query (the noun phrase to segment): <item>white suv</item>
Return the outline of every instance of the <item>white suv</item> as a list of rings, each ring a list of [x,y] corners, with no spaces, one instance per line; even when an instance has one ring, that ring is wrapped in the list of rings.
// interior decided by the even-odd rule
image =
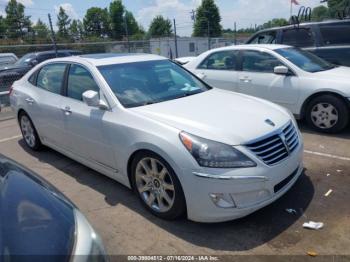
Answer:
[[[12,106],[17,114],[24,139],[28,146],[35,150],[44,144],[134,189],[146,208],[156,215],[165,218],[172,219],[186,213],[191,220],[206,222],[223,221],[244,216],[274,201],[286,192],[296,181],[303,171],[303,143],[293,116],[284,108],[263,100],[210,87],[177,64],[162,57],[151,55],[124,55],[102,54],[51,60],[39,65],[14,84],[10,97]]]
[[[281,45],[242,45],[221,48],[208,51],[186,64],[185,67],[195,73],[208,83],[215,87],[263,98],[281,105],[287,108],[299,119],[306,119],[310,126],[319,131],[335,133],[343,130],[349,122],[350,83],[350,68],[333,65],[310,53],[293,47]]]

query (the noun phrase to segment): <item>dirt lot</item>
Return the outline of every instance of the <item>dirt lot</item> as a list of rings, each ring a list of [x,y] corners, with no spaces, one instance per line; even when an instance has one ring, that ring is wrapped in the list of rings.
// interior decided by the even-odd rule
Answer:
[[[184,220],[169,222],[158,219],[145,211],[134,194],[128,189],[108,178],[103,176],[52,150],[47,149],[39,153],[29,151],[20,137],[20,133],[15,120],[0,121],[0,152],[30,168],[52,183],[79,207],[102,237],[109,254],[134,254],[145,255],[149,254],[180,255],[190,254],[195,255],[249,254],[270,255],[304,255],[311,250],[321,255],[350,255],[350,130],[335,136],[327,136],[314,133],[302,126],[305,142],[305,173],[288,193],[275,203],[245,218],[235,221],[217,224],[202,224]],[[303,229],[302,224],[309,220],[325,222],[325,226],[322,230],[314,231]],[[285,211],[286,207],[297,209],[297,214],[290,214]],[[328,197],[324,196],[329,189],[334,190]]]

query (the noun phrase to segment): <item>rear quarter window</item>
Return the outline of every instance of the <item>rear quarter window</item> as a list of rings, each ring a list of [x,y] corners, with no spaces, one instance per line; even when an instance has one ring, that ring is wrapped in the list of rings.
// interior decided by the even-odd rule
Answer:
[[[329,24],[321,25],[319,26],[321,34],[323,39],[324,45],[328,46],[329,45],[349,45],[350,43],[350,23],[346,23],[342,24]]]

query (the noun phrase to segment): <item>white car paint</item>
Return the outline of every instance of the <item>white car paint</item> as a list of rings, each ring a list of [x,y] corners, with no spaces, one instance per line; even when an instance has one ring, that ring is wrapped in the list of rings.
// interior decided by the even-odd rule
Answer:
[[[346,98],[350,99],[350,88],[349,84],[350,68],[346,67],[337,67],[333,69],[319,72],[311,73],[303,70],[282,56],[275,52],[276,49],[287,48],[290,46],[280,45],[242,45],[225,47],[211,50],[204,53],[183,66],[191,71],[213,86],[231,91],[239,92],[268,100],[278,104],[287,108],[298,118],[302,115],[303,106],[309,97],[318,93],[325,92],[334,93]],[[253,50],[270,54],[278,59],[296,74],[292,76],[279,75],[272,73],[249,72],[230,70],[222,70],[200,69],[198,67],[208,56],[214,53],[224,51],[230,51]]]
[[[134,152],[141,150],[151,150],[166,160],[175,172],[182,186],[185,195],[188,218],[195,221],[206,222],[226,221],[245,216],[276,200],[293,185],[301,174],[303,169],[303,144],[301,135],[291,114],[282,107],[263,100],[214,88],[206,92],[190,96],[159,103],[131,108],[125,108],[116,97],[96,66],[135,62],[166,60],[165,58],[152,55],[129,55],[103,58],[69,57],[47,61],[35,67],[20,80],[14,83],[10,98],[12,106],[16,113],[23,109],[30,116],[38,132],[42,143],[131,188],[128,176],[128,163]],[[109,106],[108,111],[88,106],[84,103],[67,97],[50,93],[31,84],[28,80],[32,74],[42,67],[52,63],[69,63],[82,65],[90,71],[100,89],[100,96]],[[200,166],[181,142],[179,136],[181,131],[233,146],[256,163],[256,167],[246,168],[209,168]],[[275,134],[281,134],[281,130],[290,123],[295,130],[297,146],[285,159],[273,165],[266,164],[244,144]],[[212,193],[228,194],[234,199],[236,207],[224,208],[216,206],[210,197]],[[274,186],[289,177],[293,172],[294,176],[278,192],[274,193]],[[267,119],[273,120],[273,125],[266,123]]]

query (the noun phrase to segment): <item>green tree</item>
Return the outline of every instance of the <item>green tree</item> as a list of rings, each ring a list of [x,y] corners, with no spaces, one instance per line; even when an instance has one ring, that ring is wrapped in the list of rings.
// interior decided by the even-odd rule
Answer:
[[[19,38],[19,37],[23,38],[26,33],[30,31],[31,25],[30,16],[26,16],[24,12],[25,8],[23,4],[19,3],[15,0],[10,0],[7,5],[5,9],[6,16],[5,20],[5,24],[7,29],[7,34],[9,38]]]
[[[124,20],[124,16],[125,8],[123,5],[121,0],[114,0],[114,1],[110,3],[109,9],[110,23],[111,21],[112,36],[116,39],[121,40],[123,36],[124,34],[125,36]]]
[[[314,8],[313,8],[311,17],[312,21],[322,21],[328,18],[329,18],[329,11],[327,7],[323,6],[318,6]]]
[[[93,7],[88,9],[85,15],[83,22],[85,30],[87,36],[102,37],[106,35],[110,35],[110,31],[109,16],[108,11],[109,10],[96,7]]]
[[[38,19],[37,23],[32,28],[36,37],[42,39],[46,39],[50,36],[50,32],[47,25],[39,19]]]
[[[285,26],[289,24],[287,20],[283,18],[276,18],[274,19],[273,19],[265,23],[261,26],[261,29],[265,29],[269,28]]]
[[[6,30],[7,28],[5,20],[3,17],[3,16],[0,15],[0,38],[4,38],[5,36]]]
[[[74,40],[78,40],[82,39],[83,36],[85,32],[83,23],[79,20],[74,19],[71,23],[69,29],[69,31],[74,39]]]
[[[131,35],[135,35],[140,33],[140,27],[133,15],[132,12],[126,10],[124,16],[125,14],[125,19],[127,26],[128,30],[128,34]]]
[[[164,37],[171,36],[172,32],[172,24],[170,20],[169,19],[165,19],[163,16],[159,15],[160,16],[156,16],[152,21],[150,25],[149,31],[148,33],[150,37]]]
[[[69,27],[71,23],[71,20],[62,7],[62,5],[59,10],[59,12],[57,16],[58,35],[59,37],[64,38],[68,38],[69,36]]]
[[[216,37],[221,36],[222,32],[222,27],[220,23],[221,22],[221,18],[218,7],[216,5],[214,1],[215,0],[202,0],[202,1],[201,5],[197,8],[196,13],[196,17],[194,26],[193,35],[199,37],[208,36],[208,26],[209,28],[209,35],[212,37]]]
[[[350,0],[328,0],[328,4],[329,12],[330,17],[334,18],[337,17],[337,12],[339,11],[343,11],[346,7],[350,7]]]

